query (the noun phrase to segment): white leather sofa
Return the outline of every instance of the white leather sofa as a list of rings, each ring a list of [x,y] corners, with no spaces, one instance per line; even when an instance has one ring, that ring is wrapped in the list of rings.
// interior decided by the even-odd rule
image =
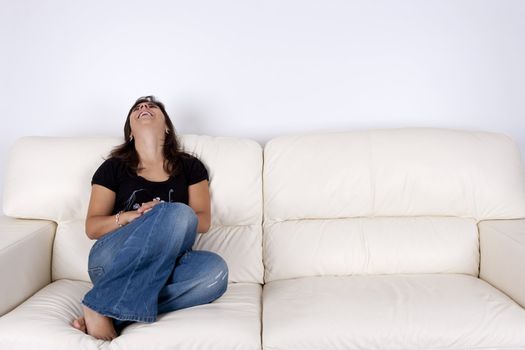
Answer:
[[[133,324],[112,342],[99,341],[69,326],[72,320],[80,315],[82,297],[91,287],[85,266],[92,243],[83,232],[92,174],[112,147],[121,141],[116,138],[67,138],[27,137],[16,141],[6,170],[3,207],[6,215],[0,221],[0,329],[0,350],[33,349],[247,349],[283,350],[364,349],[525,349],[525,174],[518,148],[512,140],[502,134],[435,129],[393,129],[275,137],[263,146],[250,139],[185,135],[181,137],[185,149],[197,155],[209,169],[212,204],[212,226],[207,234],[198,236],[195,248],[215,251],[225,258],[230,268],[228,291],[215,302],[162,315],[155,324]]]

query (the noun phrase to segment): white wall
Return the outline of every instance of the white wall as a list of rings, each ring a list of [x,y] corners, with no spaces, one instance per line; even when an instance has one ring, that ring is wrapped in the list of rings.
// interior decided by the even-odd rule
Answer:
[[[439,0],[426,1],[414,0],[337,0],[140,1],[0,0],[0,168],[0,186],[3,179],[8,152],[15,139],[28,135],[120,135],[127,110],[138,95],[154,94],[164,101],[179,133],[191,133],[252,138],[263,144],[274,136],[320,130],[338,130],[414,126],[461,128],[504,132],[516,139],[525,154],[525,1]]]

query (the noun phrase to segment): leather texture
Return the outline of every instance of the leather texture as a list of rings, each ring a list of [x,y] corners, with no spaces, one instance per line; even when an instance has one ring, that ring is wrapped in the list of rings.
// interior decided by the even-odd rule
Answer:
[[[228,291],[215,302],[162,315],[155,324],[133,324],[112,342],[99,341],[72,328],[69,323],[81,314],[80,300],[90,287],[86,269],[89,249],[93,243],[83,233],[89,195],[91,177],[111,148],[120,142],[115,138],[67,138],[29,137],[18,140],[11,153],[5,180],[4,211],[12,217],[52,220],[58,224],[53,245],[52,282],[0,319],[0,349],[262,349],[271,350],[346,349],[525,350],[525,309],[515,302],[523,303],[525,286],[523,276],[525,200],[525,174],[517,145],[503,134],[425,128],[363,131],[286,136],[270,140],[263,148],[253,140],[184,134],[181,138],[184,149],[200,158],[209,170],[212,207],[212,224],[209,232],[198,237],[194,248],[218,252],[226,261],[230,269]],[[28,290],[23,273],[16,272],[19,266],[35,266],[26,276],[45,275],[43,283],[50,281],[50,250],[55,224],[22,220],[40,232],[26,244],[27,230],[7,230],[23,236],[0,239],[7,246],[22,244],[15,254],[0,253],[2,289],[10,291]],[[481,279],[477,278],[481,262]]]
[[[478,220],[514,218],[525,218],[525,175],[519,150],[515,142],[502,134],[438,129],[407,129],[377,130],[286,136],[271,139],[264,147],[264,197],[265,223],[270,224],[276,221],[328,218],[398,216],[453,216],[474,218]]]
[[[229,270],[229,282],[243,282],[247,281],[257,283],[262,282],[263,268],[261,253],[261,246],[262,228],[260,224],[256,225],[214,226],[205,234],[198,234],[193,250],[206,250],[218,253],[227,263]],[[85,233],[85,219],[62,222],[58,225],[53,249],[52,277],[54,281],[65,278],[90,282],[89,276],[87,272],[88,256],[91,248],[95,241],[88,238]]]
[[[9,311],[46,285],[51,281],[50,268],[51,264],[52,244],[56,228],[55,222],[36,220],[20,220],[0,215],[0,312],[0,316]]]
[[[149,324],[136,323],[126,327],[121,335],[112,342],[105,342],[86,335],[70,326],[72,320],[81,315],[81,299],[91,286],[88,282],[61,279],[45,287],[23,304],[0,319],[0,350],[69,350],[74,349],[91,350],[102,350],[185,349],[222,349],[226,350],[237,349],[256,350],[261,349],[260,337],[261,301],[261,285],[252,283],[231,283],[225,294],[213,303],[188,308],[159,316],[157,322]]]
[[[10,153],[5,179],[4,206],[5,215],[13,217],[50,220],[58,222],[85,218],[90,194],[92,176],[113,147],[121,143],[119,138],[92,138],[84,137],[70,138],[48,137],[26,137],[17,140]],[[180,141],[184,150],[198,157],[207,168],[210,180],[210,195],[212,199],[212,226],[225,225],[223,226],[260,224],[262,219],[262,195],[261,191],[262,147],[254,140],[224,137],[214,137],[202,135],[180,135]]]
[[[265,226],[264,245],[265,269],[265,281],[310,276],[367,274],[428,273],[464,273],[478,277],[479,255],[478,233],[475,220],[471,218],[443,217],[380,217],[378,218],[351,218],[327,219],[289,220]]]
[[[329,276],[300,278],[270,282],[264,285],[263,296],[263,342],[265,350],[374,349],[404,350],[465,349],[523,349],[525,345],[525,311],[508,297],[482,280],[471,276],[446,274],[409,275],[380,275],[333,277]]]
[[[438,129],[407,129],[378,130],[285,136],[269,140],[264,149],[263,189],[264,205],[263,239],[265,271],[265,282],[283,278],[354,273],[417,273],[428,272],[477,274],[479,259],[476,224],[480,220],[518,218],[525,218],[525,173],[518,147],[512,140],[501,134]]]
[[[69,138],[47,137],[25,137],[16,141],[10,152],[4,184],[3,210],[5,214],[11,217],[48,220],[58,222],[84,218],[87,211],[91,187],[90,182],[93,174],[110,150],[120,142],[115,138]]]
[[[479,223],[481,252],[480,277],[504,292],[525,308],[525,220],[498,220],[484,221]]]

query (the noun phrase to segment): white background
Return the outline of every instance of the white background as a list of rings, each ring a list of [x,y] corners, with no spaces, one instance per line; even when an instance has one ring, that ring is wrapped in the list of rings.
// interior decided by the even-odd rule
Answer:
[[[141,95],[154,94],[164,102],[179,134],[189,133],[252,138],[263,144],[274,136],[309,132],[377,128],[429,126],[503,132],[516,139],[525,155],[525,1],[484,0],[381,0],[336,0],[142,1],[0,0],[0,182],[2,186],[9,149],[18,137],[31,135],[72,136],[121,136],[125,116],[132,102]]]

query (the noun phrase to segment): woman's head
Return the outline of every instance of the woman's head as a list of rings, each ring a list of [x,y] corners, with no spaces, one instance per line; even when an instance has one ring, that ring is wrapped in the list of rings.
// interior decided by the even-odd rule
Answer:
[[[122,158],[132,171],[136,173],[138,169],[139,159],[138,154],[135,148],[135,135],[143,133],[146,130],[156,132],[164,137],[163,149],[163,153],[165,160],[165,170],[172,175],[179,173],[178,158],[187,154],[180,149],[180,144],[173,124],[166,111],[164,104],[156,99],[154,96],[144,96],[137,99],[131,107],[127,115],[124,127],[124,143],[114,148],[110,154],[111,157]]]
[[[154,96],[144,96],[137,99],[130,109],[128,113],[124,127],[124,137],[128,142],[132,142],[133,137],[145,129],[155,131],[166,137],[166,141],[169,141],[168,138],[173,138],[175,134],[173,124],[166,111],[164,104],[156,99]]]

